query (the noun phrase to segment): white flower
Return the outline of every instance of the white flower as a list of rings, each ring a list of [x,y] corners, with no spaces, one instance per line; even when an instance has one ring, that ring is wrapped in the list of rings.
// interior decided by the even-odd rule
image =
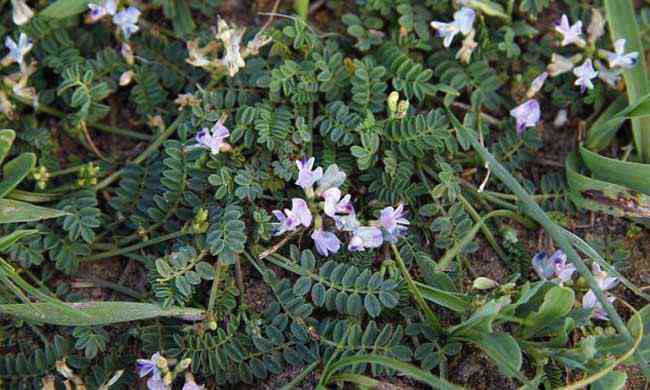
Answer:
[[[609,65],[610,68],[621,67],[627,69],[634,67],[638,61],[639,53],[637,52],[631,52],[627,54],[624,53],[626,40],[624,39],[619,39],[614,42],[614,46],[615,52],[603,51],[606,54]]]
[[[551,57],[551,63],[547,66],[547,70],[550,76],[553,77],[557,76],[572,70],[574,66],[573,60],[562,56],[558,54],[553,53]]]
[[[22,25],[26,23],[33,17],[34,13],[32,9],[26,4],[25,0],[12,0],[13,10],[12,19],[13,17],[13,22],[17,25]]]
[[[104,0],[98,4],[93,4],[91,3],[87,5],[90,10],[89,17],[90,21],[94,22],[108,15],[115,15],[117,11],[117,0]]]
[[[221,60],[222,65],[228,69],[228,74],[232,77],[242,68],[245,66],[245,62],[240,51],[241,41],[245,30],[242,28],[230,28],[224,20],[219,20],[217,38],[222,40],[223,42],[225,52],[223,57]]]
[[[130,35],[140,30],[137,24],[141,11],[134,7],[131,6],[126,9],[117,13],[113,17],[113,23],[120,27],[125,37],[128,39]]]
[[[127,64],[132,65],[133,65],[134,61],[134,56],[133,51],[131,47],[128,43],[122,43],[121,50],[121,54],[122,56],[125,60]]]
[[[371,227],[363,226],[365,227],[360,227],[355,230],[351,239],[348,245],[348,250],[353,251],[363,251],[368,248],[375,248],[380,247],[383,243],[383,233],[379,228],[375,227]]]
[[[604,28],[606,22],[602,14],[597,7],[592,10],[592,18],[590,23],[587,29],[588,36],[588,40],[590,44],[594,44],[599,38],[603,36],[605,31]]]
[[[531,98],[540,91],[544,84],[549,74],[545,71],[539,75],[532,81],[530,86],[527,92],[527,98]]]
[[[9,37],[6,37],[5,42],[5,46],[9,49],[9,53],[3,61],[3,64],[7,65],[15,62],[20,64],[24,64],[24,57],[33,47],[32,39],[25,34],[21,32],[18,42],[18,44]]]
[[[559,128],[563,126],[567,123],[568,119],[568,113],[566,109],[560,109],[557,113],[553,123],[554,127]]]
[[[450,46],[456,34],[460,32],[464,35],[468,35],[473,29],[473,24],[475,17],[475,12],[472,8],[464,7],[454,13],[454,22],[447,23],[436,21],[432,21],[431,24],[432,28],[436,29],[439,36],[444,37],[443,44],[446,48]]]
[[[582,91],[586,89],[593,89],[593,84],[591,80],[598,76],[598,72],[593,67],[591,59],[587,59],[581,66],[574,68],[573,73],[577,78],[574,85],[580,86]]]
[[[586,43],[582,37],[582,21],[577,21],[574,25],[569,25],[569,21],[567,16],[563,14],[559,23],[556,24],[555,29],[558,32],[564,37],[561,43],[562,47],[573,43],[582,48]]]
[[[133,79],[134,73],[131,69],[122,73],[119,79],[119,85],[122,86],[126,86],[131,83],[132,79]]]

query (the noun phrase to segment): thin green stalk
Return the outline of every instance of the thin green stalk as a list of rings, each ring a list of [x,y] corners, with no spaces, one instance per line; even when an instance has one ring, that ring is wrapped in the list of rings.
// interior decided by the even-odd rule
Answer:
[[[612,323],[617,330],[628,342],[633,343],[634,339],[625,324],[596,281],[593,275],[582,260],[562,228],[556,225],[505,167],[500,164],[496,159],[477,139],[474,130],[466,129],[466,134],[469,134],[470,141],[473,147],[479,154],[492,168],[493,172],[521,201],[525,207],[525,212],[539,223],[564,252],[585,280],[608,315]],[[638,351],[634,355],[646,378],[650,378],[650,368],[645,358]],[[451,111],[448,111],[448,115],[454,127],[459,129],[464,127]]]
[[[23,201],[31,203],[48,203],[57,200],[62,197],[65,193],[39,193],[20,190],[15,189],[6,195],[6,198]]]
[[[83,261],[89,262],[122,255],[153,245],[170,240],[175,239],[184,235],[190,234],[190,232],[183,230],[180,231],[161,236],[148,240],[144,242],[122,248],[112,250],[96,254],[83,259]]]
[[[435,332],[440,333],[444,331],[437,317],[433,312],[424,299],[411,277],[396,246],[391,243],[391,247],[394,253],[395,260],[405,280],[409,291],[416,302],[423,312]]]
[[[133,160],[130,164],[138,165],[144,161],[153,153],[175,132],[181,121],[180,115],[170,126],[161,133],[158,136],[144,151]],[[104,179],[93,188],[98,191],[105,188],[120,178],[125,169],[120,169]]]
[[[488,241],[495,251],[499,258],[505,261],[506,257],[505,252],[501,249],[496,240],[490,229],[489,229],[484,223],[480,225],[480,229],[483,233]],[[463,195],[459,193],[458,196],[465,208],[476,223],[481,222],[481,217],[471,204]]]
[[[210,293],[207,311],[207,316],[211,319],[214,315],[214,308],[216,303],[216,299],[219,291],[219,286],[221,279],[221,268],[222,270],[221,264],[217,261],[214,265],[215,273]]]
[[[301,370],[300,374],[294,378],[291,382],[280,388],[280,390],[291,390],[301,382],[317,368],[320,363],[320,360],[318,360]]]
[[[308,16],[309,9],[309,5],[310,1],[308,0],[294,0],[294,8],[299,17],[304,21],[306,21]]]
[[[88,281],[100,287],[107,288],[113,290],[122,294],[138,300],[143,299],[143,294],[136,291],[130,288],[114,282],[109,281],[90,275],[81,276],[82,280]]]

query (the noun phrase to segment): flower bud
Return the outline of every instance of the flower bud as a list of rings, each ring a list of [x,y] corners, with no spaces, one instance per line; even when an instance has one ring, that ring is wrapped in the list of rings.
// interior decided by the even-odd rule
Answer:
[[[119,79],[119,85],[122,86],[126,86],[131,83],[132,80],[135,73],[131,70],[130,70],[123,72]]]
[[[491,279],[484,277],[479,277],[474,280],[473,284],[473,288],[479,290],[485,290],[493,288],[497,286],[498,284],[497,282]]]
[[[389,94],[387,101],[389,112],[390,113],[392,114],[397,112],[398,107],[397,107],[399,100],[399,93],[396,91],[394,91]]]
[[[399,102],[397,109],[397,115],[399,118],[403,118],[406,114],[409,108],[410,104],[408,100],[403,100]]]

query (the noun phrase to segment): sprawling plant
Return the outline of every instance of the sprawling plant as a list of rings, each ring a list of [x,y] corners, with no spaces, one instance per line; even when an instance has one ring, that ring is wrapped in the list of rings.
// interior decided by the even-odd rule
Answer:
[[[621,274],[620,243],[591,245],[565,228],[583,207],[629,217],[648,217],[646,185],[627,170],[620,170],[625,187],[581,176],[578,155],[567,158],[568,188],[562,170],[533,170],[545,151],[540,128],[580,122],[591,129],[580,154],[594,174],[608,180],[615,173],[595,170],[595,151],[606,147],[627,118],[632,120],[634,139],[626,155],[646,163],[648,99],[634,81],[645,77],[642,29],[623,17],[635,9],[585,1],[387,0],[313,2],[297,0],[293,6],[277,3],[245,27],[220,0],[185,1],[59,0],[50,3],[0,0],[0,33],[6,50],[0,66],[0,128],[0,152],[0,224],[0,388],[135,388],[164,389],[237,388],[257,384],[289,389],[301,384],[321,390],[349,382],[361,388],[374,388],[398,372],[437,389],[461,389],[450,369],[458,359],[481,350],[509,383],[527,388],[622,388],[628,375],[618,367],[635,363],[650,377],[648,340],[643,329],[650,325],[650,306],[628,304],[614,288],[621,283],[643,302],[650,297]],[[488,257],[510,273],[498,277],[476,270]],[[546,231],[542,247],[527,241],[529,231]],[[566,14],[546,15],[552,2]],[[558,16],[553,27],[536,21]]]

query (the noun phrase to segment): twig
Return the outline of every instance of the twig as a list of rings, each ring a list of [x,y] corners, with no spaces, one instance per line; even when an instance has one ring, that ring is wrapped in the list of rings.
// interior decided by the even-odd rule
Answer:
[[[486,113],[480,111],[480,115],[485,121],[494,126],[500,126],[501,123],[500,120]],[[463,109],[467,111],[471,109],[471,106],[461,102],[457,102],[455,101],[451,103],[451,106],[456,107]]]
[[[300,231],[300,229],[293,232],[286,236],[280,241],[270,248],[261,253],[257,256],[257,260],[262,260],[272,254],[273,254],[283,247],[288,241]]]

